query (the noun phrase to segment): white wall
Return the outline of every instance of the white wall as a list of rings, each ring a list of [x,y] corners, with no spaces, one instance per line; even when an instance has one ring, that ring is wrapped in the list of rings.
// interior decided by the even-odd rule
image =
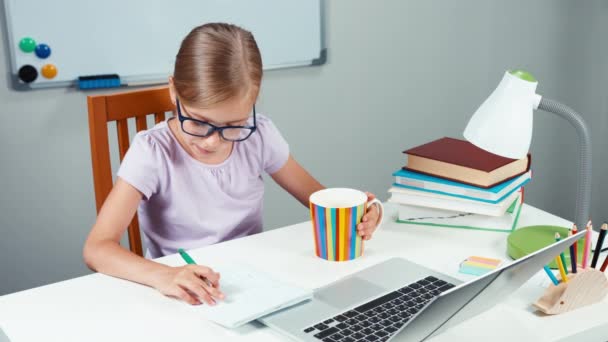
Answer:
[[[266,73],[258,108],[273,119],[289,142],[294,156],[325,185],[354,187],[371,191],[384,200],[391,181],[391,173],[406,162],[401,150],[444,136],[460,137],[470,115],[497,85],[506,69],[519,68],[531,72],[539,81],[538,93],[565,103],[580,112],[590,126],[594,145],[593,218],[597,221],[603,220],[608,164],[605,159],[607,121],[605,88],[607,73],[605,33],[608,29],[608,3],[601,1],[498,1],[382,0],[329,0],[326,4],[326,30],[329,59],[324,66],[271,71]],[[0,54],[0,72],[7,77],[0,91],[0,154],[2,162],[0,180],[0,295],[89,273],[81,259],[82,244],[95,218],[85,93],[69,89],[57,89],[17,92],[9,89],[6,39]],[[576,133],[566,122],[548,113],[537,112],[532,147],[534,179],[526,189],[526,202],[569,219],[573,219],[576,184]],[[267,188],[265,219],[267,230],[307,220],[309,211],[270,181]],[[4,39],[6,26],[0,25]]]

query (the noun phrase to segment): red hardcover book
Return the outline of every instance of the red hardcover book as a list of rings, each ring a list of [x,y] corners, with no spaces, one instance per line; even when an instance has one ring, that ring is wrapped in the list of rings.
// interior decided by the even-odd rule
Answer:
[[[531,160],[530,154],[521,159],[512,159],[492,154],[464,140],[445,137],[404,151],[407,156],[407,163],[405,169],[451,180],[484,188],[488,188],[527,172],[530,168]]]

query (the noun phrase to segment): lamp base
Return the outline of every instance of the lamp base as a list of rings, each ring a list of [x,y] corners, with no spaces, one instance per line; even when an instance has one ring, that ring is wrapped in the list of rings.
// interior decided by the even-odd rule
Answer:
[[[507,239],[507,252],[509,256],[515,260],[532,253],[549,245],[555,243],[555,233],[559,233],[562,238],[567,238],[570,229],[564,227],[544,225],[539,225],[535,226],[529,226],[520,228],[511,233]],[[582,239],[577,242],[577,264],[581,263],[584,250],[584,240]],[[566,261],[566,265],[570,266],[570,251],[567,249],[563,251]],[[553,269],[557,269],[557,264],[553,261],[547,265]]]

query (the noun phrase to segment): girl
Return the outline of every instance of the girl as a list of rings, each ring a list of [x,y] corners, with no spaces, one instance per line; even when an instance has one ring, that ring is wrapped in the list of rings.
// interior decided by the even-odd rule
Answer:
[[[234,25],[214,23],[195,28],[184,38],[176,58],[174,75],[169,78],[170,97],[176,108],[177,116],[137,134],[121,164],[115,185],[107,198],[85,243],[83,254],[86,264],[93,270],[153,287],[165,295],[181,299],[191,304],[199,304],[203,301],[211,305],[224,296],[219,287],[220,275],[208,267],[200,265],[171,267],[138,256],[120,246],[119,241],[136,211],[146,243],[148,258],[155,258],[174,253],[181,247],[191,249],[260,232],[262,228],[262,203],[264,187],[261,176],[264,171],[307,208],[309,195],[323,187],[297,163],[289,153],[288,145],[270,119],[255,112],[255,104],[262,80],[262,61],[257,45],[251,33]],[[358,228],[359,234],[368,241],[379,222],[379,211],[371,206]]]

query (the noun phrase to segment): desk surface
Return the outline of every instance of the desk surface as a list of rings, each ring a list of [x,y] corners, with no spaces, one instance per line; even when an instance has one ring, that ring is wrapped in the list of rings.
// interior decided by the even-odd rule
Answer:
[[[124,340],[171,341],[222,340],[283,341],[284,337],[256,322],[234,330],[228,330],[202,319],[193,307],[163,296],[155,290],[141,285],[99,274],[94,274],[0,297],[0,327],[12,342],[29,341],[113,341]],[[348,262],[328,262],[314,256],[312,230],[309,222],[302,223],[191,251],[193,258],[202,264],[211,265],[245,262],[279,279],[308,288],[318,288],[364,268],[394,256],[403,257],[465,281],[474,278],[457,272],[459,263],[470,255],[480,255],[508,260],[506,253],[506,234],[502,233],[398,224],[388,217],[394,216],[394,208],[387,204],[387,220],[371,241],[366,242],[364,257]],[[541,295],[549,280],[540,272],[504,302],[492,309],[436,337],[432,341],[485,340],[491,333],[495,341],[511,341],[515,338],[540,341],[553,341],[579,333],[603,330],[608,326],[608,300],[558,316],[541,317],[535,313],[530,304]],[[569,227],[571,222],[524,204],[518,225],[551,224]],[[181,265],[184,261],[177,255],[171,255],[157,260],[170,265]]]

